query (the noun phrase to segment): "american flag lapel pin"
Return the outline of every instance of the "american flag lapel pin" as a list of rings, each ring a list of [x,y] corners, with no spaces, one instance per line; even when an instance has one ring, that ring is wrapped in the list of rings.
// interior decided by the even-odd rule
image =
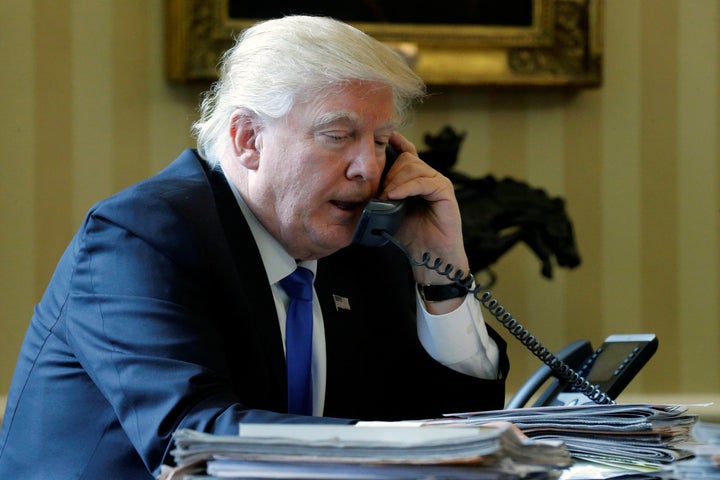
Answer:
[[[349,303],[349,299],[346,297],[341,296],[336,294],[333,294],[333,298],[336,310],[337,311],[340,309],[349,310],[351,309]]]

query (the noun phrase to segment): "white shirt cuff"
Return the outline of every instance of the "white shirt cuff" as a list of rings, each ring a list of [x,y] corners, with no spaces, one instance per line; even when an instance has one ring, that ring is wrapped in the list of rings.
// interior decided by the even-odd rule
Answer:
[[[472,295],[468,295],[462,305],[452,312],[440,315],[428,313],[421,298],[417,293],[417,329],[419,340],[430,356],[440,363],[458,372],[479,378],[488,379],[498,379],[499,350],[493,339],[489,335],[482,314],[479,302]]]

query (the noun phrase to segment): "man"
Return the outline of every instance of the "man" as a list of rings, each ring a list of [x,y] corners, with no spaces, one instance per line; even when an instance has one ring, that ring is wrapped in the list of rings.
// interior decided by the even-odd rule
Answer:
[[[363,208],[373,196],[395,200],[418,195],[426,205],[407,215],[396,237],[418,259],[426,250],[467,271],[458,207],[451,183],[417,158],[415,147],[397,132],[404,112],[425,93],[421,81],[390,49],[348,25],[328,19],[298,16],[263,22],[246,31],[223,59],[221,78],[203,102],[202,116],[194,127],[200,149],[186,151],[161,173],[94,206],[61,259],[31,322],[16,369],[0,439],[0,478],[152,478],[169,459],[173,432],[183,427],[220,434],[236,434],[239,422],[352,422],[358,419],[432,418],[451,411],[502,408],[507,364],[504,341],[484,324],[476,299],[443,286],[450,280],[425,267],[412,267],[402,252],[391,245],[378,248],[349,245]],[[300,266],[313,280],[309,406],[304,415],[294,408],[296,375],[285,371],[299,364],[290,359],[290,311],[294,311],[283,280]],[[400,155],[386,168],[385,150],[390,144]]]

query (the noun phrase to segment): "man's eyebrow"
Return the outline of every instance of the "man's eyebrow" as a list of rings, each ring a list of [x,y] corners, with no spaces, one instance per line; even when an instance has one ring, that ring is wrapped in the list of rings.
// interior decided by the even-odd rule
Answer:
[[[355,126],[362,124],[359,114],[352,112],[339,111],[335,112],[327,112],[318,117],[314,123],[314,129],[321,129],[337,123],[342,123]],[[398,123],[394,118],[382,126],[377,130],[393,130],[397,129]]]
[[[337,111],[335,112],[327,112],[318,117],[314,123],[314,127],[317,129],[326,127],[336,123],[345,123],[355,125],[360,124],[360,119],[358,115],[352,112]]]

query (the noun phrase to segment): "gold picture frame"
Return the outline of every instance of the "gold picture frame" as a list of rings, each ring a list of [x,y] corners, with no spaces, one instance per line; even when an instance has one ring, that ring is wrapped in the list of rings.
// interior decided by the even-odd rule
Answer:
[[[398,48],[405,53],[416,71],[428,85],[459,86],[544,86],[599,87],[602,82],[602,55],[601,0],[532,0],[532,24],[528,26],[461,24],[402,24],[363,22],[351,23],[381,41]],[[214,81],[217,77],[217,65],[221,55],[232,43],[235,35],[259,19],[230,18],[228,0],[166,0],[166,70],[169,81],[186,83]]]

